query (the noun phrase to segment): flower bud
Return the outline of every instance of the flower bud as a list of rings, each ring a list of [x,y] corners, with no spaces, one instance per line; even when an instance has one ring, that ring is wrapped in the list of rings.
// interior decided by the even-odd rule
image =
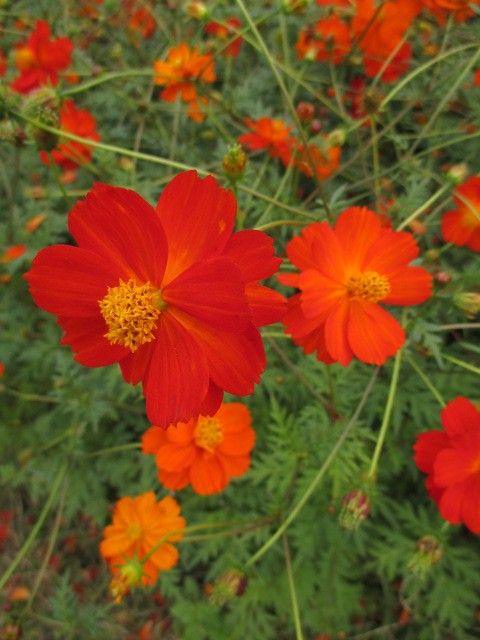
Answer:
[[[216,579],[214,583],[208,586],[208,597],[211,603],[217,606],[221,606],[236,597],[242,596],[246,589],[247,583],[247,578],[242,572],[236,569],[230,569]]]
[[[247,157],[240,144],[235,143],[235,144],[230,145],[223,159],[223,167],[226,175],[233,181],[235,181],[242,177],[247,163]]]
[[[125,596],[129,593],[132,588],[138,586],[140,583],[144,574],[144,567],[142,562],[136,558],[131,558],[118,568],[118,572],[113,577],[110,583],[110,592],[115,603],[116,604],[120,604]]]
[[[311,4],[311,0],[282,0],[282,8],[285,13],[301,13]]]
[[[480,313],[480,292],[460,292],[455,294],[453,298],[454,305],[459,309],[464,312],[467,318],[473,318]]]
[[[408,562],[408,566],[409,570],[418,575],[424,575],[429,571],[431,567],[437,564],[443,558],[443,550],[440,541],[432,535],[425,535],[416,542],[416,550]]]
[[[299,119],[302,123],[309,123],[313,119],[315,112],[315,107],[311,102],[301,101],[296,107],[296,112]]]
[[[199,20],[203,20],[207,18],[209,13],[208,9],[204,3],[199,0],[190,0],[185,4],[184,9],[188,16]]]
[[[462,162],[451,166],[448,170],[446,176],[449,181],[456,185],[460,184],[467,178],[468,174],[468,165],[464,162]]]
[[[25,100],[21,111],[23,115],[42,124],[56,128],[59,126],[59,104],[57,96],[51,88],[47,87],[43,87],[29,95]],[[56,147],[58,143],[58,135],[44,130],[29,122],[26,129],[29,136],[35,140],[35,141],[42,150],[50,151]]]
[[[339,517],[340,525],[349,530],[354,530],[367,518],[370,512],[370,506],[368,498],[362,491],[354,490],[345,495],[342,501],[342,508]]]

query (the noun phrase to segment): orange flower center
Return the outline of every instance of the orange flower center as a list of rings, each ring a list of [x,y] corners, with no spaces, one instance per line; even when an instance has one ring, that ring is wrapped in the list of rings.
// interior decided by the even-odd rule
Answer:
[[[142,528],[140,524],[138,523],[133,523],[128,526],[126,533],[127,537],[131,539],[133,541],[137,540],[142,534]]]
[[[354,276],[351,276],[347,283],[347,289],[350,296],[356,298],[370,302],[376,303],[386,297],[390,291],[390,284],[387,277],[373,271],[368,271]]]
[[[157,321],[161,313],[166,307],[159,290],[155,289],[149,282],[140,285],[131,279],[126,282],[121,281],[117,287],[109,288],[107,293],[103,299],[99,301],[100,310],[109,330],[105,336],[111,344],[119,344],[135,352],[140,346],[153,340]]]
[[[194,434],[194,437],[196,445],[211,453],[215,450],[218,445],[223,441],[223,430],[221,424],[215,419],[208,417],[200,417],[197,424]]]
[[[33,51],[28,47],[22,47],[15,50],[15,64],[18,69],[22,70],[26,70],[30,69],[33,65],[35,58]]]

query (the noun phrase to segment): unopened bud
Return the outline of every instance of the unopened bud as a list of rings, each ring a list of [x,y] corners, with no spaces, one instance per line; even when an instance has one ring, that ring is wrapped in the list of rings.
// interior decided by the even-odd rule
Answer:
[[[345,495],[342,501],[342,508],[339,517],[340,525],[349,530],[354,530],[367,518],[370,512],[370,506],[368,498],[362,491],[354,490]]]
[[[310,102],[303,101],[298,103],[296,107],[296,112],[300,121],[303,123],[309,123],[313,118],[315,113],[315,109],[314,105]]]
[[[207,18],[209,13],[208,9],[204,3],[198,0],[190,0],[185,4],[184,9],[188,16],[199,20],[203,20]]]
[[[110,583],[110,592],[115,603],[116,604],[120,604],[125,596],[129,593],[131,589],[139,585],[144,574],[144,566],[142,562],[136,558],[132,558],[124,563],[124,564],[118,567],[118,571],[113,577]]]
[[[230,569],[223,574],[212,584],[208,585],[208,597],[211,603],[217,606],[221,606],[231,600],[242,595],[245,591],[247,586],[247,578],[242,572],[236,569]]]
[[[416,542],[416,550],[408,562],[408,566],[409,570],[418,575],[424,575],[443,558],[443,550],[440,541],[432,535],[425,535]]]
[[[454,305],[459,309],[464,312],[467,318],[473,318],[480,313],[480,292],[460,292],[455,294],[453,298]]]
[[[240,144],[232,144],[228,149],[223,159],[223,167],[226,175],[233,181],[237,180],[242,177],[247,163],[247,157]]]
[[[302,13],[311,4],[311,0],[282,0],[282,8],[285,13]]]
[[[329,146],[341,146],[345,143],[346,139],[346,133],[344,129],[338,128],[332,131],[328,134],[327,139]]]
[[[29,118],[47,126],[58,128],[59,124],[59,106],[58,99],[54,91],[50,88],[46,87],[38,90],[28,96],[25,101],[22,108],[22,114]],[[50,151],[56,147],[58,143],[58,135],[44,130],[32,123],[29,123],[26,130],[28,135],[35,140],[35,141],[42,150]]]
[[[464,162],[462,162],[451,166],[447,172],[447,179],[456,185],[460,184],[467,178],[468,174],[468,165]]]

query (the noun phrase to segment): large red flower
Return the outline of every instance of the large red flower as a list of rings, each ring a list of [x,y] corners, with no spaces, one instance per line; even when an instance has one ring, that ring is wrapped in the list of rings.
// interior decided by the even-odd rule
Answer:
[[[68,99],[63,102],[60,112],[60,129],[78,136],[96,141],[100,141],[100,137],[96,129],[96,121],[93,115],[87,110],[78,109],[73,100]],[[85,145],[80,142],[70,140],[60,141],[56,148],[49,153],[45,151],[40,151],[40,158],[43,163],[48,165],[52,156],[54,163],[65,169],[73,169],[91,161],[93,151],[92,147]]]
[[[414,446],[414,462],[420,470],[427,474],[426,485],[429,494],[436,503],[443,518],[454,525],[463,522],[473,533],[480,533],[480,411],[465,397],[457,397],[442,410],[441,419],[444,431],[434,430],[420,433]]]
[[[270,276],[277,270],[280,260],[274,257],[272,240],[260,231],[248,230],[232,233],[237,205],[232,193],[221,188],[211,176],[201,180],[194,171],[178,174],[165,188],[155,210],[134,191],[98,183],[69,213],[69,230],[79,246],[59,245],[43,249],[36,257],[26,277],[35,301],[40,307],[56,315],[65,335],[62,342],[71,346],[78,362],[86,366],[97,367],[119,362],[125,381],[135,384],[142,381],[149,420],[162,428],[201,415],[212,415],[220,405],[224,391],[241,396],[251,394],[265,367],[265,353],[257,327],[280,320],[284,310],[284,296],[258,284],[257,280]]]
[[[51,34],[49,24],[44,21],[38,21],[34,30],[26,42],[18,44],[15,51],[15,63],[21,74],[11,85],[12,89],[20,93],[27,93],[41,86],[48,84],[55,86],[58,82],[58,72],[65,69],[70,65],[73,45],[69,38],[63,37],[54,40],[50,39]]]
[[[291,262],[301,270],[301,274],[284,274],[278,277],[281,283],[299,288],[301,292],[289,299],[289,307],[284,319],[287,331],[307,354],[316,351],[318,360],[328,363],[337,362],[345,366],[355,357],[367,363],[381,365],[403,345],[405,337],[402,327],[394,317],[378,304],[406,305],[419,304],[431,296],[431,276],[422,268],[407,265],[419,255],[418,246],[410,233],[394,231],[384,226],[381,216],[365,208],[353,207],[342,211],[333,229],[327,222],[311,224],[304,229],[301,235],[292,239],[287,246],[287,254]]]
[[[472,176],[465,181],[462,185],[458,186],[454,194],[453,199],[456,209],[449,211],[443,216],[442,223],[442,233],[445,240],[459,246],[465,246],[474,251],[480,251],[480,176]]]

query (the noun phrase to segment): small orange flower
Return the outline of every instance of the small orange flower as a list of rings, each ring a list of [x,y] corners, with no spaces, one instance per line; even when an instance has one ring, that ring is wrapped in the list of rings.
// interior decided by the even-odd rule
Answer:
[[[224,41],[229,39],[238,31],[241,26],[241,22],[238,18],[232,17],[227,19],[224,23],[220,23],[213,21],[206,24],[204,29],[207,34],[213,35]],[[240,52],[241,46],[243,42],[243,38],[239,36],[232,41],[222,52],[225,57],[237,57]]]
[[[95,141],[100,141],[100,136],[96,130],[96,121],[92,114],[86,110],[78,109],[72,99],[66,99],[63,103],[60,112],[60,129],[67,132]],[[80,142],[70,140],[60,141],[57,148],[49,153],[45,151],[40,151],[40,158],[43,164],[49,165],[52,156],[54,163],[65,169],[72,169],[90,162],[93,152],[93,148]]]
[[[0,262],[4,263],[8,263],[13,261],[21,257],[26,251],[26,245],[22,244],[14,245],[9,247],[5,250],[0,258]]]
[[[245,124],[252,132],[241,135],[238,139],[240,143],[246,145],[251,151],[264,150],[273,158],[280,158],[284,165],[288,165],[290,161],[292,150],[295,144],[295,139],[290,135],[291,127],[288,127],[284,121],[280,119],[272,119],[267,117],[263,117],[255,121],[249,118],[245,119]]]
[[[296,148],[295,163],[299,171],[309,177],[313,176],[312,164],[315,170],[315,174],[318,180],[326,180],[338,168],[341,156],[341,148],[338,146],[328,146],[324,149],[312,144],[307,147],[300,145]]]
[[[301,30],[295,47],[299,58],[303,59],[305,58],[320,61],[330,61],[335,64],[339,64],[351,49],[350,32],[345,22],[340,19],[337,15],[333,14],[326,18],[318,20],[313,27],[308,27]]]
[[[56,86],[58,82],[58,72],[67,68],[70,64],[73,47],[73,43],[67,37],[62,37],[55,40],[50,40],[51,34],[49,24],[44,21],[38,21],[34,30],[26,42],[18,44],[15,51],[15,64],[21,75],[12,83],[11,88],[20,93],[27,93],[41,86],[49,84]]]
[[[48,215],[44,214],[37,214],[31,218],[25,223],[24,228],[28,233],[32,233],[44,222]]]
[[[363,207],[351,207],[341,213],[333,229],[328,222],[314,223],[304,228],[301,235],[293,238],[287,246],[287,254],[291,262],[302,271],[298,274],[284,274],[278,277],[282,284],[297,287],[301,292],[289,299],[289,306],[284,321],[287,331],[306,354],[316,351],[319,360],[329,364],[335,361],[346,367],[354,356],[365,363],[381,365],[401,348],[405,340],[405,335],[400,323],[380,305],[417,305],[431,297],[432,277],[425,269],[408,264],[419,255],[418,246],[410,233],[394,231],[385,227],[377,214]]]
[[[471,5],[479,5],[478,1],[473,3],[471,0],[422,0],[423,5],[426,10],[431,12],[437,19],[440,24],[445,24],[448,19],[449,15],[453,15],[456,22],[462,22],[470,18],[476,14],[471,8]]]
[[[100,552],[107,562],[114,576],[118,579],[132,582],[131,569],[135,561],[142,564],[143,571],[138,577],[138,581],[145,585],[153,585],[157,580],[159,572],[168,570],[178,562],[179,554],[172,542],[181,540],[186,523],[184,518],[180,516],[180,507],[174,498],[168,496],[157,502],[154,492],[150,491],[137,497],[123,497],[115,505],[112,524],[104,529]]]
[[[251,426],[251,416],[247,407],[240,403],[224,403],[213,417],[201,416],[188,422],[170,426],[167,430],[154,426],[147,430],[142,439],[143,452],[155,454],[159,473],[159,480],[169,489],[176,490],[184,488],[190,484],[197,494],[208,495],[220,492],[228,485],[230,478],[242,475],[247,471],[250,465],[250,453],[254,445],[255,433]]]
[[[456,189],[453,198],[456,209],[449,211],[443,216],[442,223],[442,233],[445,240],[459,246],[466,246],[473,251],[480,252],[480,176],[472,176]]]
[[[124,0],[123,5],[123,10],[128,18],[128,28],[133,32],[139,35],[145,39],[151,38],[154,34],[156,30],[156,23],[154,17],[145,1],[131,0]]]
[[[160,95],[162,99],[168,102],[174,102],[178,95],[185,102],[189,104],[188,113],[189,117],[198,122],[202,122],[206,116],[201,112],[201,105],[206,105],[209,99],[205,96],[198,96],[196,83],[212,84],[216,79],[214,61],[211,54],[200,54],[195,47],[191,48],[185,43],[181,43],[175,47],[169,49],[166,61],[157,60],[154,64],[155,78],[155,84],[165,87]]]

